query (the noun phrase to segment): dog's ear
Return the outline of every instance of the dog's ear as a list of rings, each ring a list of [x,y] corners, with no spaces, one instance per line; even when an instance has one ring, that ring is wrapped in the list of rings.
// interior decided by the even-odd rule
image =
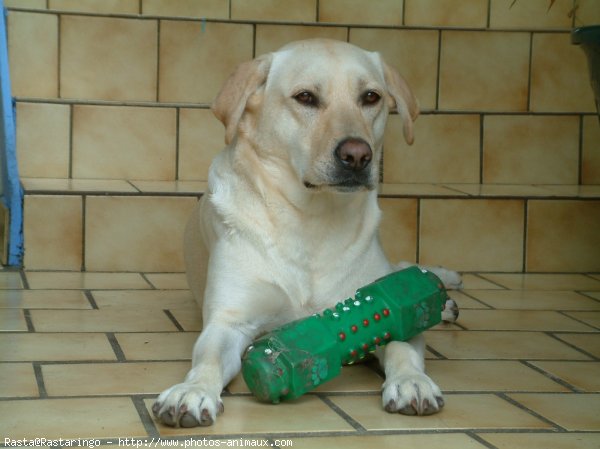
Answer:
[[[272,54],[266,54],[248,62],[242,63],[227,80],[214,101],[211,108],[216,117],[225,125],[226,131],[225,140],[227,144],[231,143],[236,133],[240,121],[245,110],[248,99],[265,83],[271,64]]]
[[[385,80],[388,91],[394,102],[391,109],[396,109],[401,117],[403,124],[403,132],[406,142],[410,145],[414,142],[413,127],[413,123],[419,115],[419,107],[416,99],[403,77],[393,68],[389,66],[382,60],[381,61],[383,68]]]

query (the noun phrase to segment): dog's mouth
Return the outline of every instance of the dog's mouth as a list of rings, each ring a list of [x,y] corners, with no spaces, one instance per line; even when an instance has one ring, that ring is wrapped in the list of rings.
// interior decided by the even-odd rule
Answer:
[[[353,192],[361,190],[372,190],[376,187],[370,182],[367,182],[363,180],[355,179],[348,179],[337,182],[325,183],[317,185],[307,181],[304,181],[304,185],[307,189],[315,191],[322,190],[332,190],[340,192]]]

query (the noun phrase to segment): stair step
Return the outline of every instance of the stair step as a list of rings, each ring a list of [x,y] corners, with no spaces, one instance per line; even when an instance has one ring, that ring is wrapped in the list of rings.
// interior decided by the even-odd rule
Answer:
[[[380,235],[384,249],[391,261],[409,260],[425,264],[439,264],[463,271],[517,272],[600,272],[600,239],[598,231],[600,220],[600,186],[556,185],[404,184],[382,184],[380,191],[380,204],[383,214]],[[184,226],[197,200],[206,190],[206,183],[198,181],[145,181],[25,178],[23,182],[25,193],[25,267],[29,270],[56,270],[126,272],[183,272],[182,239]]]

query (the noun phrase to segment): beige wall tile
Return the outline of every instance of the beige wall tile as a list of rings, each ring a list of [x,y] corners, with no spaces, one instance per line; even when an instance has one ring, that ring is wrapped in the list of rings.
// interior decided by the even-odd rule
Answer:
[[[0,414],[4,417],[3,424],[6,428],[11,429],[10,438],[17,439],[33,439],[43,435],[48,439],[73,439],[80,438],[84,441],[90,442],[89,438],[112,438],[116,436],[145,437],[147,434],[131,399],[126,397],[117,398],[91,398],[49,399],[33,401],[6,401],[0,402]],[[34,427],[27,420],[23,420],[22,416],[28,416],[37,423]],[[65,426],[66,421],[69,425]]]
[[[106,14],[139,14],[139,0],[49,0],[49,8],[52,9],[64,11],[71,11]]]
[[[256,56],[277,50],[286,44],[293,41],[314,38],[324,38],[347,41],[347,29],[342,27],[303,26],[285,25],[257,25],[256,30]]]
[[[570,33],[534,33],[533,40],[531,78],[531,110],[537,112],[549,111],[554,112],[596,112],[594,97],[590,83],[587,63],[584,52],[577,46],[570,44]]]
[[[558,272],[595,272],[600,271],[600,218],[600,201],[565,201],[559,200],[543,201],[529,201],[527,231],[527,271]]]
[[[75,105],[73,112],[73,177],[80,178],[136,179],[147,180],[175,180],[176,113],[174,109],[164,108]]]
[[[170,272],[183,271],[183,231],[192,209],[196,203],[196,198],[118,197],[91,197],[87,199],[86,218],[86,269],[94,271],[131,271]]]
[[[208,177],[208,169],[214,156],[224,147],[224,127],[215,117],[211,111],[206,109],[181,109],[179,115],[179,161],[178,180],[195,180],[206,181]]]
[[[529,52],[529,35],[525,33],[442,31],[442,37],[439,102],[441,109],[504,111],[525,111],[527,106]]]
[[[442,265],[448,268],[461,271],[518,271],[522,270],[524,205],[520,200],[432,200],[421,201],[420,238],[420,263],[432,265]]]
[[[376,2],[369,2],[367,7],[363,0],[320,0],[319,5],[319,13],[318,18],[320,22],[380,25],[402,25],[403,0],[380,0]]]
[[[578,0],[578,7],[576,13],[575,26],[597,25],[600,21],[600,9],[598,6],[597,0]]]
[[[175,1],[171,0],[142,0],[142,14],[147,15],[180,16],[187,17],[192,17],[215,18],[225,19],[229,18],[229,0],[179,0]]]
[[[231,0],[231,18],[237,20],[257,20],[307,22],[315,22],[317,13],[317,0],[296,0],[292,2],[282,2],[278,0]]]
[[[69,176],[70,130],[70,107],[66,105],[35,103],[26,103],[18,102],[16,109],[17,139],[17,155],[19,166],[19,175],[25,177],[46,177],[65,178]]]
[[[579,118],[574,116],[486,116],[484,120],[483,157],[483,183],[520,184],[577,184],[579,172]]]
[[[467,27],[485,27],[487,23],[488,4],[488,0],[462,0],[458,2],[454,0],[405,0],[405,15],[404,20],[406,26],[444,26]]]
[[[380,239],[385,253],[391,263],[397,263],[401,261],[406,261],[415,262],[417,253],[417,199],[379,198],[379,205],[383,212],[382,221],[379,230]]]
[[[569,15],[573,7],[573,0],[554,0],[550,2],[546,0],[530,0],[513,2],[513,0],[491,0],[490,9],[490,28],[518,28],[522,29],[559,28],[567,29],[571,27],[572,19]]]
[[[200,22],[184,21],[171,21],[165,20],[160,23],[159,101],[170,102],[210,103],[216,96],[221,86],[227,78],[240,63],[252,59],[253,39],[253,25],[225,23],[207,23],[203,26]]]
[[[41,196],[29,195],[25,197],[24,218],[24,243],[25,247],[24,264],[27,269],[80,270],[82,265],[82,244],[83,240],[82,213],[82,200],[80,196]]]
[[[581,172],[583,184],[600,184],[600,128],[597,116],[587,116],[583,118],[583,139],[582,162]]]
[[[424,183],[428,182],[437,183],[443,182],[454,183],[479,183],[480,153],[479,147],[480,137],[480,117],[475,115],[421,115],[415,123],[415,143],[409,148],[403,140],[401,121],[399,115],[392,115],[388,120],[384,144],[384,182],[395,183]]]
[[[391,66],[397,69],[406,80],[417,98],[421,109],[436,109],[436,100],[438,57],[438,41],[439,35],[437,31],[427,30],[394,30],[359,28],[351,28],[350,33],[350,42],[367,50],[380,52],[386,62]]]
[[[229,19],[229,0],[178,0],[174,2],[173,0],[141,0],[142,4],[142,14],[153,16],[168,16],[191,17],[201,17],[209,19]]]
[[[11,12],[8,16],[7,22],[8,32],[8,45],[12,91],[13,96],[49,98],[58,97],[58,17],[54,15],[22,12]]]
[[[47,0],[4,0],[4,6],[8,8],[14,7],[15,8],[41,9],[46,9]]]
[[[67,16],[61,17],[61,45],[60,92],[62,98],[97,99],[119,101],[137,100],[152,101],[156,99],[157,76],[157,21],[101,17],[75,16]]]

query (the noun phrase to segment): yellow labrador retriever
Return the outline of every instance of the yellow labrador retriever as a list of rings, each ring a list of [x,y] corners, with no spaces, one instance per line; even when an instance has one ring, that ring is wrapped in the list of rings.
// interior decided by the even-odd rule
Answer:
[[[222,389],[240,372],[242,352],[260,334],[286,322],[318,312],[353,294],[356,289],[398,268],[387,261],[378,241],[379,208],[376,200],[384,130],[389,111],[395,109],[402,118],[404,136],[409,145],[413,140],[413,122],[418,114],[417,103],[404,80],[375,53],[368,52],[346,43],[328,40],[308,40],[294,43],[241,65],[227,81],[213,104],[213,111],[226,127],[226,147],[215,159],[210,169],[208,190],[193,213],[185,234],[185,251],[188,282],[203,312],[203,330],[194,347],[192,368],[183,382],[163,391],[152,408],[156,418],[166,425],[187,427],[212,424],[224,408],[221,399]],[[421,415],[435,413],[444,405],[441,391],[424,372],[424,340],[420,336],[409,342],[393,342],[376,352],[387,375],[383,388],[383,406],[387,411]],[[458,274],[439,268],[435,271],[450,288],[460,283]]]

